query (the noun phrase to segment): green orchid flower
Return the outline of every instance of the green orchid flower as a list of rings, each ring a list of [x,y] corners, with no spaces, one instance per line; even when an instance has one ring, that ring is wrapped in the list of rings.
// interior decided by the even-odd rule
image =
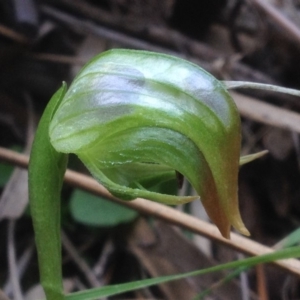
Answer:
[[[157,177],[161,180],[168,178],[177,171],[186,177],[200,196],[207,213],[225,237],[229,237],[229,232],[231,225],[244,234],[248,234],[239,214],[237,195],[237,185],[240,149],[240,118],[236,106],[222,83],[196,65],[171,56],[141,51],[112,50],[98,56],[85,66],[75,79],[61,101],[50,123],[49,130],[50,142],[57,151],[63,153],[74,153],[82,160],[94,177],[102,183],[113,194],[125,200],[130,200],[138,197],[173,205],[192,201],[196,197],[179,197],[155,193],[147,190],[147,182]]]
[[[210,218],[217,226],[224,237],[229,238],[231,226],[243,234],[249,234],[243,223],[239,212],[237,192],[240,157],[241,131],[240,117],[236,106],[224,84],[196,65],[172,56],[150,52],[118,49],[105,52],[96,57],[85,66],[75,79],[68,90],[65,84],[55,94],[50,101],[39,124],[32,149],[29,168],[29,182],[30,202],[39,259],[41,280],[48,300],[56,300],[65,299],[62,290],[60,228],[60,192],[69,152],[76,154],[86,166],[94,177],[100,182],[114,195],[126,201],[140,197],[171,205],[186,203],[199,198],[194,196],[178,196],[161,194],[151,191],[151,187],[160,182],[175,178],[179,173],[187,178],[198,194]],[[241,164],[251,160],[256,156],[251,156],[241,160]]]

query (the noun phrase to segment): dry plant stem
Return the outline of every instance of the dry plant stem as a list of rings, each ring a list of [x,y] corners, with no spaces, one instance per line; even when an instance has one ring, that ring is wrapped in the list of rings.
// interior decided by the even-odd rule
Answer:
[[[260,255],[270,253],[272,253],[274,250],[242,236],[240,236],[234,233],[231,233],[231,240],[223,239],[215,226],[194,217],[158,203],[139,198],[128,202],[120,200],[114,197],[101,185],[91,177],[73,171],[67,170],[65,177],[65,181],[69,184],[90,192],[96,195],[100,195],[106,198],[125,206],[129,207],[147,215],[153,216],[173,224],[184,228],[213,240],[245,254],[250,255]],[[21,167],[27,168],[29,159],[29,157],[4,148],[0,147],[0,160],[8,162]],[[274,264],[291,273],[300,277],[300,262],[296,259],[286,259],[284,260],[276,261]]]
[[[247,96],[234,92],[229,91],[235,101],[240,112],[242,116],[246,117],[258,122],[289,130],[300,133],[300,114],[290,111],[286,109],[280,108],[270,104],[259,101],[251,97]]]
[[[8,223],[8,255],[9,269],[10,279],[12,283],[13,291],[13,295],[15,300],[23,300],[23,295],[22,295],[20,283],[19,278],[19,274],[17,264],[15,246],[14,239],[15,225],[16,221],[11,219]]]
[[[246,271],[242,271],[239,276],[241,289],[241,299],[244,300],[250,300],[250,290],[249,285],[248,274]],[[241,260],[245,258],[245,256],[243,254],[239,253],[238,252],[237,257],[240,261]],[[221,280],[220,283],[221,284],[222,284]]]
[[[236,81],[223,81],[227,89],[251,89],[269,91],[286,94],[293,95],[299,97],[300,95],[300,91],[295,89],[287,88],[275,85],[267,84],[263,84],[254,82]]]
[[[282,29],[282,32],[285,38],[287,38],[292,41],[296,43],[299,48],[300,46],[300,31],[298,27],[292,22],[288,19],[277,9],[267,1],[265,0],[250,0],[251,4],[252,3],[259,9],[269,17],[273,22],[274,23]]]
[[[105,267],[106,263],[108,260],[110,255],[113,253],[114,249],[114,245],[111,239],[110,239],[106,241],[99,258],[95,265],[93,267],[93,271],[96,276],[101,279],[101,284],[103,283],[104,286],[104,281]]]
[[[259,297],[260,300],[267,300],[269,299],[268,294],[266,280],[265,276],[264,267],[263,265],[258,265],[256,266],[257,282],[257,289]]]
[[[0,35],[2,35],[11,39],[19,43],[24,44],[28,43],[28,39],[24,36],[13,30],[5,26],[0,24]]]
[[[29,57],[37,60],[54,62],[57,63],[67,64],[74,65],[78,65],[82,66],[87,62],[86,59],[81,59],[77,57],[73,56],[62,55],[43,53],[33,53],[35,54],[30,54],[28,55]]]
[[[2,193],[0,197],[0,221],[3,219],[9,219],[14,220],[19,218],[23,213],[28,203],[28,175],[27,171],[22,169],[16,168],[10,177],[7,183],[4,188]],[[32,102],[28,94],[24,94],[25,98],[27,107],[28,114],[27,118],[26,143],[23,153],[26,154],[30,154],[31,148],[32,143],[35,131],[34,116]]]
[[[188,38],[179,32],[175,31],[168,27],[161,25],[156,25],[146,22],[140,22],[138,17],[133,19],[132,16],[117,15],[104,10],[97,6],[91,4],[86,1],[61,0],[64,6],[65,6],[72,11],[80,12],[86,19],[93,21],[95,25],[98,23],[103,24],[108,28],[115,28],[123,32],[128,32],[134,36],[141,35],[156,44],[162,44],[168,47],[175,48],[189,49],[189,52],[196,50],[194,54],[197,57],[206,61],[210,61],[220,57],[221,54],[207,46],[207,45]]]
[[[61,232],[62,238],[62,244],[65,249],[67,252],[72,258],[84,275],[89,283],[91,287],[98,287],[101,285],[97,278],[90,267],[87,264],[80,256],[79,254],[65,233],[63,231]]]
[[[35,247],[34,242],[31,242],[29,246],[25,249],[17,263],[17,265],[19,280],[21,280],[24,274],[27,269],[29,262],[33,256],[33,255],[35,251]],[[11,295],[13,291],[13,287],[11,282],[9,279],[4,285],[3,289],[4,291],[7,295]],[[1,298],[0,296],[0,300],[2,300]]]
[[[0,290],[0,300],[10,300],[1,289]]]
[[[94,21],[96,27],[98,23],[102,24],[108,28],[114,28],[121,32],[126,32],[134,36],[140,36],[150,41],[152,45],[163,45],[164,47],[177,50],[177,56],[186,52],[193,58],[197,58],[198,62],[202,61],[201,66],[211,73],[214,73],[214,68],[210,63],[220,59],[226,61],[227,59],[222,53],[204,43],[202,43],[197,40],[188,37],[178,31],[174,30],[168,26],[158,25],[146,22],[140,22],[138,18],[134,22],[131,16],[127,17],[123,15],[117,15],[101,9],[97,6],[91,4],[84,0],[79,0],[75,1],[69,0],[61,0],[60,2],[72,11],[76,11],[87,19]],[[228,71],[230,72],[231,78],[243,78],[246,80],[267,83],[277,84],[273,79],[262,73],[238,61],[231,65]],[[129,46],[136,48],[133,44]],[[48,4],[52,4],[49,0]],[[152,50],[150,48],[145,50]]]
[[[98,9],[89,7],[89,11],[93,11],[98,17],[96,18],[92,17],[86,10],[80,8],[90,6],[87,2],[79,1],[75,1],[64,0],[63,2],[83,13],[88,19],[92,18],[105,23],[108,27],[102,26],[98,24],[79,19],[46,5],[41,5],[41,10],[48,16],[57,20],[70,28],[74,31],[84,34],[93,34],[103,39],[115,42],[121,45],[125,45],[132,48],[165,53],[184,58],[189,58],[189,60],[199,65],[209,72],[216,75],[220,72],[213,66],[212,62],[221,59],[226,61],[225,57],[214,49],[192,39],[186,37],[178,32],[162,26],[154,28],[153,26],[144,28],[138,32],[131,27],[127,29],[125,20],[120,26],[116,26],[117,21],[112,22],[113,16],[102,11],[100,14],[95,13]],[[229,69],[231,78],[244,78],[245,80],[273,84],[277,84],[274,80],[262,73],[236,61]],[[149,35],[149,39],[153,42],[148,42],[121,32],[125,28],[134,36],[141,34],[145,37],[145,32]],[[188,55],[183,55],[182,51],[173,51],[169,49],[177,49],[180,44],[180,48],[187,49]],[[99,18],[102,13],[106,14],[104,18]],[[111,27],[118,28],[119,31],[110,29]],[[163,45],[163,47],[157,45]]]
[[[44,13],[68,25],[78,32],[85,34],[89,33],[110,40],[115,41],[121,44],[133,47],[137,49],[141,49],[150,51],[167,53],[171,55],[176,55],[176,53],[172,51],[168,51],[162,47],[156,46],[150,43],[137,38],[131,37],[117,31],[106,28],[104,26],[96,25],[90,22],[78,19],[72,16],[62,12],[49,6],[42,6],[41,8]]]

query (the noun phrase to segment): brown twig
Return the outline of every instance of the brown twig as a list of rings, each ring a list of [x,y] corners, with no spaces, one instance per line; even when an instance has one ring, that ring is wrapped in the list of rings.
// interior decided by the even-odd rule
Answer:
[[[20,256],[19,261],[18,259],[17,265],[19,280],[22,280],[22,278],[28,267],[30,261],[35,251],[35,246],[33,241],[31,241],[24,251]],[[8,295],[12,295],[13,291],[13,286],[11,280],[7,280],[7,282],[3,285],[3,289],[6,294]],[[0,300],[2,300],[1,297],[0,295]]]
[[[68,237],[64,232],[65,231],[61,231],[62,239],[62,244],[65,249],[67,252],[72,258],[75,263],[82,272],[89,283],[91,287],[98,287],[102,285],[95,275],[93,271],[88,265],[85,261],[85,260],[80,257],[80,255]]]
[[[227,61],[223,54],[201,42],[187,37],[179,32],[163,26],[149,26],[141,28],[138,26],[129,26],[125,19],[118,20],[112,15],[98,8],[93,7],[85,1],[77,1],[63,0],[64,4],[68,7],[74,9],[79,13],[84,15],[86,19],[77,18],[52,7],[44,5],[39,8],[48,16],[54,19],[75,31],[84,34],[89,33],[111,41],[116,42],[121,45],[133,48],[166,53],[184,58],[188,58],[214,75],[218,76],[213,64],[217,60]],[[226,71],[230,73],[231,80],[235,79],[253,81],[264,83],[277,84],[275,81],[266,75],[238,61],[227,67]],[[182,54],[182,49],[187,50]],[[93,20],[93,22],[86,20]]]
[[[267,300],[269,299],[268,292],[267,288],[266,277],[263,265],[258,265],[256,266],[257,284],[257,290],[259,297],[260,300]]]
[[[182,212],[158,203],[139,198],[132,201],[122,201],[113,196],[101,185],[91,177],[73,171],[67,170],[65,177],[65,182],[71,185],[101,196],[118,203],[136,210],[144,214],[159,218],[170,223],[189,230],[193,232],[204,236],[210,239],[243,253],[250,255],[260,255],[270,253],[272,253],[274,250],[259,243],[234,233],[231,233],[231,240],[224,239],[220,234],[215,226]],[[22,167],[27,168],[28,166],[29,157],[25,155],[0,147],[0,160]],[[291,273],[300,276],[300,261],[293,259],[287,259],[273,262],[274,264]]]
[[[23,35],[1,24],[0,25],[0,35],[6,36],[7,37],[19,43],[24,44],[28,43],[29,40]]]
[[[31,58],[43,61],[47,61],[57,63],[75,65],[84,65],[87,61],[83,59],[73,56],[63,55],[44,53],[33,53],[28,55]]]
[[[270,125],[300,133],[300,114],[283,108],[277,107],[273,105],[259,101],[251,97],[247,96],[234,92],[230,92],[234,99],[242,116],[264,124]]]
[[[299,48],[300,46],[300,29],[292,22],[288,19],[277,9],[267,1],[265,0],[247,0],[254,4],[257,8],[269,17],[272,22],[276,24],[278,27],[282,29],[282,34],[285,38],[290,40],[296,43]]]
[[[88,33],[93,34],[100,37],[117,42],[123,45],[145,50],[168,53],[176,56],[176,53],[159,46],[156,46],[151,43],[138,38],[129,36],[121,32],[104,27],[105,26],[98,25],[86,20],[82,20],[53,8],[49,6],[42,6],[41,8],[44,13],[62,23],[67,25],[78,32],[84,34]]]

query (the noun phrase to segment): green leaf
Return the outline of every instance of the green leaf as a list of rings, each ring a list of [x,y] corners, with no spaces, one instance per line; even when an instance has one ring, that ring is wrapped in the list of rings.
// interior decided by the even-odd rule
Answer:
[[[295,257],[300,257],[300,247],[294,247],[267,254],[253,257],[224,264],[219,265],[205,269],[182,274],[166,276],[127,283],[107,286],[104,287],[91,289],[67,295],[66,298],[68,300],[91,300],[115,295],[123,293],[148,287],[155,285],[182,279],[193,276],[197,276],[219,271],[226,270],[243,267],[251,267],[259,264],[271,262],[277,260],[291,258]]]
[[[239,213],[237,195],[237,186],[241,137],[239,114],[235,104],[223,84],[198,66],[189,62],[172,56],[150,52],[118,49],[102,53],[85,66],[72,83],[50,123],[49,132],[51,143],[58,152],[77,154],[93,175],[98,180],[113,194],[126,200],[142,197],[155,201],[173,205],[189,202],[198,198],[193,196],[182,197],[154,192],[143,187],[141,183],[151,171],[155,177],[166,176],[169,171],[177,171],[188,179],[199,195],[210,217],[217,225],[224,236],[228,238],[231,225],[244,234],[249,234],[242,221]],[[159,167],[166,168],[165,176],[160,172]],[[146,174],[140,173],[143,167]],[[128,167],[134,172],[128,173]]]
[[[127,223],[132,221],[139,215],[136,211],[125,207],[111,201],[93,195],[84,191],[76,189],[73,193],[70,204],[71,210],[72,215],[75,220],[86,225],[109,227],[118,225],[122,223]]]

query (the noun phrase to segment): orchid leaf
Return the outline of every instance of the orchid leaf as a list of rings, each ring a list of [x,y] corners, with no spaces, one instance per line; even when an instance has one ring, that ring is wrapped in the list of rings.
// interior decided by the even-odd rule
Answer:
[[[89,226],[110,227],[116,226],[120,224],[132,222],[133,220],[137,218],[138,214],[135,210],[122,206],[121,205],[78,189],[73,192],[70,202],[70,207],[71,213],[73,217],[76,221]]]
[[[237,199],[237,184],[240,148],[240,118],[235,104],[223,84],[198,66],[184,60],[172,56],[150,52],[118,49],[105,52],[95,58],[82,69],[63,98],[50,123],[49,132],[51,142],[56,151],[64,153],[75,153],[84,163],[93,175],[97,179],[113,194],[125,200],[141,197],[172,205],[193,201],[197,197],[167,195],[153,192],[143,187],[139,181],[146,177],[139,172],[143,166],[147,174],[153,168],[153,174],[159,175],[159,167],[178,172],[188,179],[199,195],[210,217],[216,223],[224,237],[228,237],[231,225],[244,234],[248,234],[240,216]],[[132,178],[136,168],[140,178]],[[133,169],[131,173],[125,172],[129,168]]]

